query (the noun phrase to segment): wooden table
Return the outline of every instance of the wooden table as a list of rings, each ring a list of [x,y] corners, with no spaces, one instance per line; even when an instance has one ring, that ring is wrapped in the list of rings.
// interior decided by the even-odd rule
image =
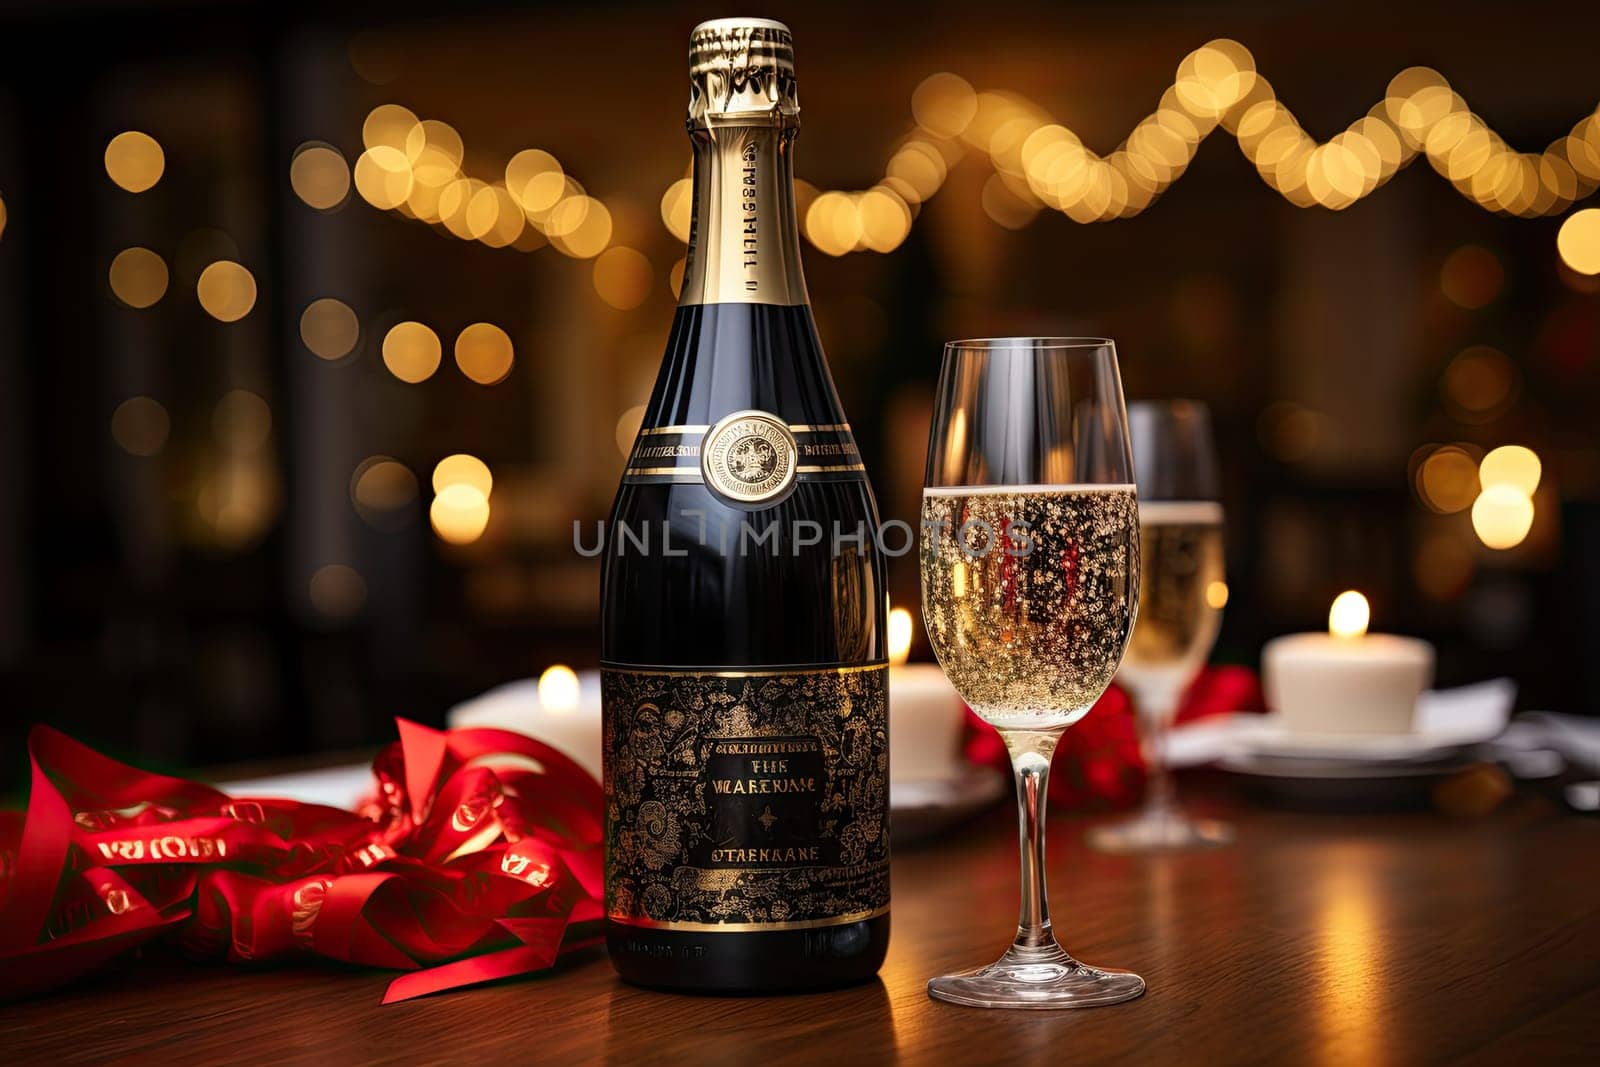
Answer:
[[[1489,817],[1469,821],[1425,812],[1344,817],[1264,811],[1211,800],[1211,810],[1237,823],[1238,845],[1215,852],[1151,858],[1091,854],[1079,841],[1087,821],[1056,817],[1050,828],[1050,870],[1057,927],[1067,947],[1085,960],[1137,970],[1150,985],[1143,999],[1116,1007],[1064,1012],[996,1012],[933,1003],[923,990],[929,975],[992,960],[1015,930],[1016,844],[1008,807],[988,813],[962,832],[895,857],[893,944],[879,983],[825,994],[759,999],[676,997],[624,987],[598,953],[548,976],[380,1007],[389,974],[313,965],[255,971],[148,957],[40,999],[0,1007],[0,1061],[329,1062],[450,1061],[471,1063],[682,1062],[761,1067],[902,1060],[913,1063],[1263,1062],[1535,1062],[1600,1056],[1600,820],[1567,814],[1539,796],[1523,796]]]

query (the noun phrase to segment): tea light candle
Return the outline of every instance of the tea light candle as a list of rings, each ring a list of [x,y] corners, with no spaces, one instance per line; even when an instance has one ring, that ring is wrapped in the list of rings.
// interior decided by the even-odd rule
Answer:
[[[964,719],[962,700],[937,664],[907,664],[914,620],[903,607],[891,610],[888,624],[890,663],[889,696],[890,782],[947,781],[959,773],[961,738]]]
[[[598,673],[587,672],[581,677],[565,665],[555,664],[544,671],[536,683],[527,680],[499,687],[453,710],[448,718],[451,728],[492,727],[517,731],[550,745],[589,771],[598,781],[601,777],[601,699]]]
[[[1292,634],[1269,641],[1263,651],[1263,684],[1268,705],[1280,714],[1284,727],[1294,732],[1340,734],[1396,734],[1410,732],[1418,696],[1431,684],[1435,658],[1433,646],[1424,640],[1388,634],[1367,634],[1371,611],[1364,595],[1352,590],[1339,594],[1329,612],[1329,633]]]

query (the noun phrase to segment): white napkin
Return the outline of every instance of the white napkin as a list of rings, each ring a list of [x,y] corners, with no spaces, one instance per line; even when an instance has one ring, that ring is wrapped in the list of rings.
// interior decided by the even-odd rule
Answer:
[[[1418,733],[1474,733],[1491,738],[1505,729],[1515,702],[1516,684],[1507,677],[1440,691],[1432,690],[1423,693],[1417,700],[1414,730]]]
[[[1561,773],[1561,762],[1570,762],[1586,773],[1600,772],[1600,719],[1551,712],[1537,711],[1521,715],[1494,741],[1495,747],[1507,757],[1514,773],[1518,772],[1519,763],[1532,767],[1552,766],[1552,773]],[[1559,762],[1542,761],[1532,758],[1541,755],[1559,755]],[[1530,773],[1529,777],[1543,777],[1547,775]]]

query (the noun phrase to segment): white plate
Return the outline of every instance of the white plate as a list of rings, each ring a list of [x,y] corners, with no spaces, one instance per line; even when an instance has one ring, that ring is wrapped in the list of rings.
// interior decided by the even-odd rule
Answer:
[[[1236,719],[1230,739],[1230,754],[1308,759],[1370,762],[1413,761],[1438,758],[1491,739],[1498,731],[1471,728],[1440,729],[1406,734],[1315,734],[1287,730],[1277,715],[1261,715]]]
[[[1219,760],[1216,766],[1233,773],[1255,777],[1315,781],[1371,781],[1384,779],[1426,778],[1452,774],[1471,763],[1470,759],[1447,756],[1441,759],[1360,761],[1345,759],[1323,759],[1299,757],[1280,757],[1261,754],[1234,753]]]

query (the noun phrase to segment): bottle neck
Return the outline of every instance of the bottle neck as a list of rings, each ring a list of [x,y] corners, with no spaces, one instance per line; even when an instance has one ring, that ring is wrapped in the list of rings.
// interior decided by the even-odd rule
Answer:
[[[691,131],[694,153],[693,212],[680,306],[722,303],[755,303],[794,306],[808,303],[801,265],[793,183],[792,152],[796,128],[792,125],[720,125]]]

